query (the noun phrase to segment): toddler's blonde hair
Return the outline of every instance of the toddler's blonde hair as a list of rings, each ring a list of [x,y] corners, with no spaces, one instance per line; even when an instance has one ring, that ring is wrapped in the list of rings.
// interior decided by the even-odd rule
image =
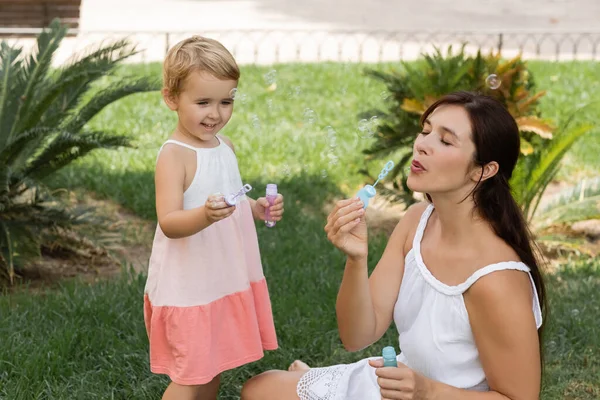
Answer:
[[[166,89],[170,95],[178,95],[182,88],[183,81],[188,77],[190,73],[198,71],[209,73],[215,77],[222,80],[239,80],[240,74],[239,68],[234,58],[228,50],[219,42],[215,40],[196,35],[181,41],[175,45],[168,51],[163,64],[163,89]]]

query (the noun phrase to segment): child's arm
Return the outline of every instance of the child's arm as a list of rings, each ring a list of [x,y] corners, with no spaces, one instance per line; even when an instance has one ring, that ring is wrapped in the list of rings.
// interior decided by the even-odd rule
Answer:
[[[229,216],[235,211],[235,207],[229,207],[222,199],[210,198],[204,206],[188,210],[183,210],[183,198],[185,174],[185,168],[177,149],[171,146],[166,146],[161,152],[157,162],[155,178],[156,196],[156,206],[158,222],[165,236],[173,239],[190,236],[206,228],[215,222]]]

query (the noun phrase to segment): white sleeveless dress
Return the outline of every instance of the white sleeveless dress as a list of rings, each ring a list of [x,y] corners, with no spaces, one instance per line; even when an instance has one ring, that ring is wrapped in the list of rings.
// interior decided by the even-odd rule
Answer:
[[[396,359],[412,369],[432,379],[458,388],[485,391],[489,390],[474,340],[463,296],[464,292],[481,277],[496,271],[509,269],[522,271],[528,274],[533,288],[532,309],[538,329],[542,323],[541,309],[529,267],[523,263],[510,261],[489,265],[478,270],[463,283],[455,286],[446,285],[435,278],[425,266],[420,250],[420,245],[427,222],[434,208],[430,204],[421,217],[414,239],[412,248],[405,257],[405,268],[400,290],[394,310],[394,319],[399,335],[399,343],[402,350]],[[374,368],[368,364],[368,358],[352,364],[310,369],[300,380],[297,387],[297,393],[301,400],[380,400],[380,390]]]

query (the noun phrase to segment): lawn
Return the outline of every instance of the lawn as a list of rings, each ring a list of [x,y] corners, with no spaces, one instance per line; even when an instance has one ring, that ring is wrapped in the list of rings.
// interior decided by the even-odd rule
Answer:
[[[234,118],[223,133],[234,141],[244,181],[255,187],[254,195],[264,192],[265,184],[275,182],[286,197],[286,218],[273,229],[258,228],[264,268],[269,284],[281,350],[267,353],[263,360],[224,374],[221,399],[237,399],[243,381],[255,374],[269,368],[284,368],[297,357],[315,366],[354,361],[367,355],[378,354],[383,346],[397,343],[397,334],[393,328],[376,344],[359,353],[348,353],[342,349],[336,328],[334,304],[343,269],[343,256],[328,243],[323,231],[325,206],[337,198],[351,194],[364,182],[356,171],[364,165],[361,150],[369,146],[369,140],[359,137],[357,113],[383,103],[383,85],[364,76],[362,65],[321,64],[317,65],[277,65],[277,90],[269,92],[263,77],[269,68],[244,67]],[[159,399],[168,380],[149,374],[147,344],[142,315],[143,276],[132,274],[126,265],[121,279],[93,284],[69,282],[58,288],[33,295],[22,291],[0,297],[0,399]],[[165,108],[158,93],[134,95],[104,110],[92,123],[93,127],[127,133],[133,137],[137,148],[97,152],[66,170],[53,182],[54,186],[86,191],[118,202],[144,218],[154,220],[153,166],[157,151],[173,127],[175,116]],[[546,333],[546,373],[542,399],[592,399],[600,397],[600,335],[597,322],[600,318],[600,260],[573,259],[548,278],[551,314]],[[543,115],[563,120],[582,102],[600,101],[600,63],[534,63],[530,64],[539,88],[549,90],[542,102]],[[566,160],[559,179],[572,183],[600,174],[600,132],[598,127],[577,144]],[[370,241],[370,264],[372,268],[384,249],[385,237],[379,233]],[[140,65],[127,67],[122,74],[160,73],[160,65]],[[599,106],[578,112],[577,121],[596,122]],[[329,154],[330,126],[336,131],[335,158]],[[369,166],[377,171],[384,162]]]

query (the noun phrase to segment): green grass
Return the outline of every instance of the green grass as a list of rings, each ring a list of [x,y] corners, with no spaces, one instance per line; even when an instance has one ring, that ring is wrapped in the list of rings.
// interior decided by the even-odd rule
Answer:
[[[365,165],[361,150],[370,147],[370,140],[359,138],[358,113],[382,105],[383,84],[365,76],[361,65],[324,63],[315,65],[277,65],[277,91],[267,93],[263,75],[270,69],[255,67],[243,67],[240,93],[248,95],[245,102],[238,99],[232,120],[223,131],[235,144],[242,176],[249,183],[272,181],[280,183],[294,179],[300,174],[311,176],[314,181],[332,181],[348,194],[358,189],[363,180],[357,171]],[[91,127],[128,134],[134,139],[136,148],[113,151],[97,151],[64,171],[53,184],[58,187],[81,188],[114,199],[145,218],[155,218],[154,204],[153,168],[158,149],[167,138],[174,127],[176,115],[163,104],[159,92],[131,96],[110,106],[91,122]],[[595,121],[600,111],[600,63],[583,62],[559,64],[555,63],[531,62],[531,68],[539,89],[549,91],[540,104],[543,114],[561,123],[582,103],[599,102],[576,115],[576,122]],[[582,178],[598,176],[600,168],[600,128],[595,128],[580,140],[566,158],[560,178],[572,183],[579,182]],[[336,134],[338,164],[329,164],[327,126],[334,127]],[[160,76],[160,64],[129,67],[123,73],[146,73]],[[308,107],[316,112],[316,122],[310,125],[303,114]],[[370,166],[375,176],[385,164],[384,160]],[[258,117],[259,128],[253,122],[253,115]]]
[[[142,307],[143,275],[129,281],[125,279],[92,285],[70,283],[59,290],[35,296],[27,294],[0,297],[0,398],[10,400],[35,399],[159,399],[167,383],[167,378],[154,376],[149,372],[146,335],[143,322]],[[253,375],[272,368],[284,368],[293,360],[300,357],[316,367],[354,361],[368,355],[378,354],[382,346],[397,343],[396,329],[391,329],[382,340],[360,353],[349,353],[343,350],[339,340],[335,321],[334,302],[342,271],[343,261],[339,253],[333,251],[322,236],[313,234],[319,221],[311,220],[300,226],[300,243],[282,242],[280,238],[292,234],[293,228],[283,226],[267,233],[261,232],[261,246],[271,293],[280,349],[266,354],[262,360],[225,373],[220,399],[237,399],[242,383]],[[553,313],[546,331],[547,363],[543,399],[597,399],[600,395],[600,334],[597,322],[600,318],[600,262],[578,261],[567,266],[549,280],[550,304]],[[381,249],[382,241],[378,240],[373,246],[377,251]],[[312,252],[292,251],[298,248],[310,248]]]
[[[379,352],[382,346],[398,342],[394,328],[375,346],[358,353],[348,353],[341,347],[336,326],[334,304],[343,269],[343,256],[329,244],[323,231],[325,205],[356,190],[363,181],[356,171],[364,165],[361,150],[369,146],[369,141],[358,137],[358,113],[382,103],[382,85],[362,75],[363,67],[355,65],[278,65],[277,91],[267,92],[262,76],[269,69],[245,66],[240,91],[248,96],[247,102],[237,101],[233,119],[223,133],[231,137],[236,147],[243,179],[255,187],[254,195],[264,192],[265,184],[275,181],[286,198],[286,219],[272,230],[259,226],[259,238],[265,273],[269,281],[280,350],[267,353],[265,359],[224,374],[221,399],[237,399],[242,383],[254,374],[273,368],[284,368],[297,357],[317,366],[348,362]],[[142,317],[143,276],[125,275],[122,279],[98,284],[69,283],[59,289],[33,295],[27,292],[0,296],[0,399],[159,399],[168,381],[149,372],[147,340]],[[132,135],[137,148],[114,151],[99,151],[61,172],[52,185],[83,190],[117,201],[144,218],[155,220],[153,170],[157,150],[174,126],[176,116],[163,105],[159,93],[135,95],[107,108],[92,123],[93,127]],[[575,260],[548,281],[552,313],[547,332],[547,371],[543,399],[591,399],[600,397],[600,359],[599,304],[600,262]],[[546,115],[564,119],[586,91],[590,102],[600,100],[597,82],[600,71],[599,63],[574,63],[558,64],[537,62],[531,64],[539,88],[549,90],[541,105]],[[597,128],[575,146],[560,176],[571,182],[599,174],[600,135]],[[327,126],[332,126],[336,131],[338,164],[329,164]],[[370,265],[374,265],[383,250],[386,237],[378,236],[370,240]],[[161,73],[158,65],[128,66],[122,73]],[[588,109],[577,116],[580,121],[596,121],[598,112]],[[303,114],[308,107],[317,113],[315,124],[309,124]],[[261,127],[254,127],[253,114],[258,117]]]

